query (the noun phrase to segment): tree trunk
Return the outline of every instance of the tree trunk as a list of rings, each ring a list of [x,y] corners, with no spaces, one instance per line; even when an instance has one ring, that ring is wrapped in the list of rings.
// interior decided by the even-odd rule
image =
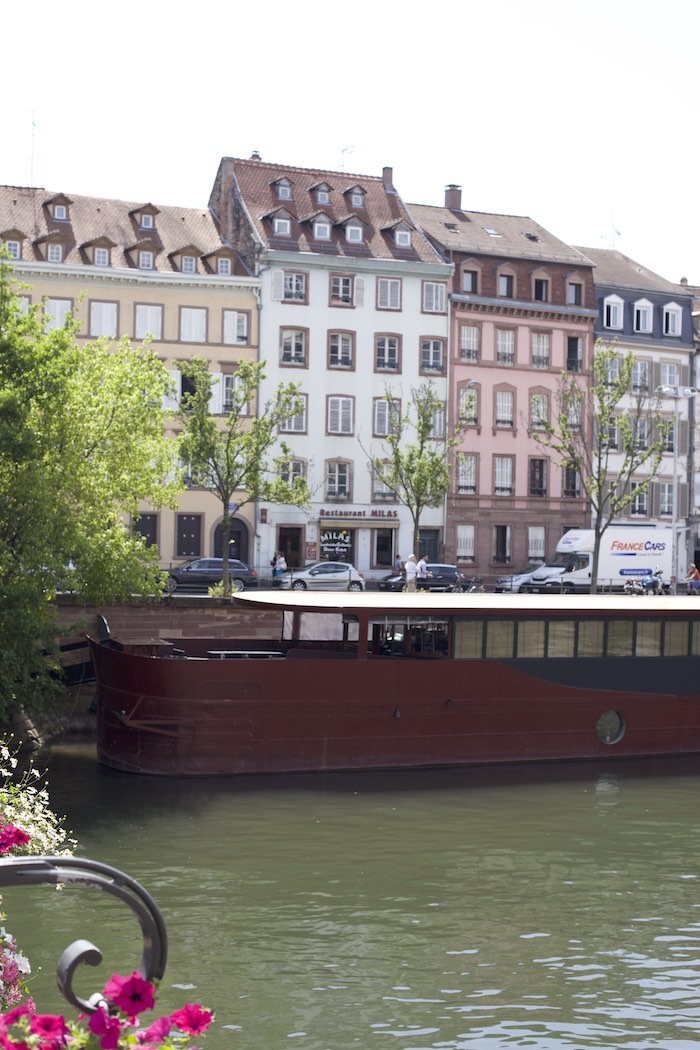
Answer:
[[[230,537],[231,531],[231,518],[227,507],[224,511],[222,522],[222,540],[223,548],[222,552],[223,560],[222,575],[224,596],[229,597],[231,593],[230,581],[229,564]]]

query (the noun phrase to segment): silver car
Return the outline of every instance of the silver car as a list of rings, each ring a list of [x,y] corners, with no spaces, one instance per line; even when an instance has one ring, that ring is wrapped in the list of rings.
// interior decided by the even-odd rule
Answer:
[[[345,590],[358,591],[366,589],[363,576],[351,565],[347,563],[327,561],[321,561],[305,567],[288,571],[273,579],[273,586],[285,589],[300,590]]]
[[[527,590],[527,586],[533,574],[541,568],[542,562],[537,563],[532,563],[518,570],[514,570],[512,574],[501,576],[496,579],[494,590],[497,593],[521,593]]]

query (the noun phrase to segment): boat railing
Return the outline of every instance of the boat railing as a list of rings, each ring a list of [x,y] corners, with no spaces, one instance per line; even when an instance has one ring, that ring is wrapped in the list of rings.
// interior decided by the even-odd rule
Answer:
[[[149,981],[159,981],[164,974],[167,960],[167,934],[162,914],[153,899],[141,885],[119,869],[85,858],[40,855],[27,857],[11,857],[0,859],[0,886],[35,886],[40,884],[86,886],[97,888],[124,902],[134,914],[141,928],[143,949],[138,971]],[[59,990],[66,1001],[80,1010],[90,1013],[95,1012],[104,1000],[100,991],[83,1000],[73,989],[73,975],[80,964],[96,966],[102,962],[103,956],[99,948],[86,939],[77,939],[65,949],[58,960],[56,973]]]

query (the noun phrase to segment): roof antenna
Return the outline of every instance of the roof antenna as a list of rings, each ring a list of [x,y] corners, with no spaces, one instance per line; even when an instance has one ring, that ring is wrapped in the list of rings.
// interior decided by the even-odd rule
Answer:
[[[31,139],[30,170],[30,187],[34,187],[34,177],[33,173],[34,169],[34,157],[35,135],[36,124],[35,121],[35,110],[32,108]]]
[[[344,171],[345,169],[345,154],[353,151],[356,146],[350,146],[352,147],[347,147],[341,150],[341,170]]]

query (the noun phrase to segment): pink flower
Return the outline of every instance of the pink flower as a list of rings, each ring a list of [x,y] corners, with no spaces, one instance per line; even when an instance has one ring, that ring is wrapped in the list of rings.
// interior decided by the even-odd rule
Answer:
[[[23,1040],[20,1042],[15,1042],[6,1035],[0,1035],[0,1046],[5,1050],[31,1050],[28,1044]]]
[[[102,1050],[113,1050],[117,1047],[122,1028],[122,1023],[118,1018],[110,1016],[101,1005],[90,1018],[88,1025],[90,1029],[99,1039]]]
[[[213,1019],[212,1013],[204,1009],[198,1004],[189,1004],[171,1014],[170,1019],[174,1025],[178,1027],[181,1031],[191,1035],[198,1035],[205,1031],[209,1026]]]
[[[128,977],[113,974],[111,979],[106,984],[103,991],[104,996],[113,1003],[129,1017],[133,1018],[142,1011],[154,1008],[154,988],[139,972],[135,971]]]
[[[0,826],[0,855],[10,852],[15,846],[27,844],[30,840],[30,836],[19,828],[12,824],[8,824]]]
[[[161,1017],[147,1028],[136,1033],[138,1042],[143,1045],[144,1050],[149,1047],[158,1047],[167,1036],[173,1027],[173,1023],[171,1017]]]
[[[35,1012],[32,1001],[31,1007],[28,1003],[16,1007],[0,1016],[0,1021],[5,1029],[14,1024],[23,1017],[30,1016]]]
[[[30,1032],[43,1036],[46,1041],[43,1046],[50,1047],[59,1047],[65,1045],[68,1029],[62,1015],[33,1015],[30,1021]]]

